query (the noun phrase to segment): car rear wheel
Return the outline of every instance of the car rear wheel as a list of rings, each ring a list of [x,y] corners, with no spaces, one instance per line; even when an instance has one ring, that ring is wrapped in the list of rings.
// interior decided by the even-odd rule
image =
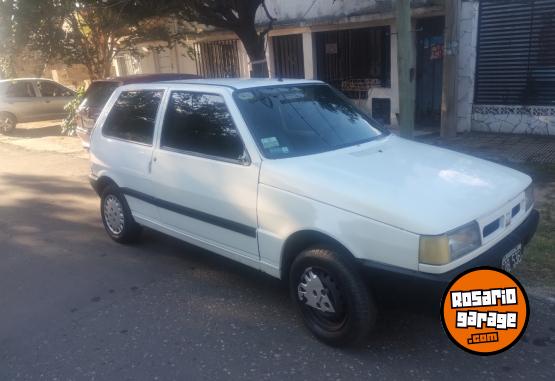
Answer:
[[[110,185],[102,192],[101,201],[101,214],[103,223],[106,231],[113,240],[119,243],[132,243],[137,241],[140,236],[141,230],[141,226],[135,222],[125,198],[119,189],[115,185]]]
[[[8,113],[3,112],[1,113],[0,114],[0,133],[4,134],[8,134],[14,131],[16,127],[16,120],[14,116]]]
[[[368,289],[351,257],[327,247],[312,247],[300,253],[293,262],[290,269],[289,284],[291,296],[307,327],[318,339],[330,345],[337,346],[353,344],[366,338],[375,323],[376,315],[376,309],[373,300],[369,294]]]

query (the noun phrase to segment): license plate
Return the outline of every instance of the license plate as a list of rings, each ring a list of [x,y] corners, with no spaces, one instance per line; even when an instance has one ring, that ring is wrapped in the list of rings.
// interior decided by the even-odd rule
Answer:
[[[504,271],[511,272],[522,260],[522,245],[520,244],[514,248],[507,253],[503,256],[501,266]]]

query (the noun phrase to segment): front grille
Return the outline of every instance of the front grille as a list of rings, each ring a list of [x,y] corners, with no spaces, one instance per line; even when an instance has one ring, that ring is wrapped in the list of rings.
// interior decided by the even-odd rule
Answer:
[[[514,207],[513,206],[512,213],[511,212],[512,216],[513,217],[519,213],[520,209],[520,204],[519,204]]]
[[[483,236],[484,238],[488,236],[494,232],[499,228],[500,224],[500,218],[499,218],[487,225],[483,228]]]

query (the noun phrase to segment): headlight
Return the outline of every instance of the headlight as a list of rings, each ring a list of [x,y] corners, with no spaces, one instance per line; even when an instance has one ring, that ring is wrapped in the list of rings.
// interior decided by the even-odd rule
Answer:
[[[526,188],[525,192],[526,210],[527,211],[533,206],[535,201],[534,196],[534,190],[533,183],[532,183]]]
[[[473,222],[439,236],[420,236],[419,262],[424,264],[439,265],[444,265],[472,251],[481,245],[481,237],[478,222],[474,221]]]

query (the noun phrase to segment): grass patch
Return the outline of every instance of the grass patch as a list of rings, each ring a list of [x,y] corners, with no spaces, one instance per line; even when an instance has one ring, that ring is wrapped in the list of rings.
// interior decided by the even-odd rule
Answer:
[[[515,274],[527,285],[535,287],[544,287],[555,288],[555,165],[522,164],[514,167],[528,174],[534,179],[536,192],[536,208],[540,213],[540,219],[538,229],[532,241],[525,247],[523,263],[517,267]]]
[[[537,206],[541,214],[538,229],[536,234],[530,243],[525,247],[524,251],[525,255],[522,264],[516,270],[516,275],[523,279],[524,282],[532,286],[539,287],[555,287],[555,201],[544,202],[542,206]]]

